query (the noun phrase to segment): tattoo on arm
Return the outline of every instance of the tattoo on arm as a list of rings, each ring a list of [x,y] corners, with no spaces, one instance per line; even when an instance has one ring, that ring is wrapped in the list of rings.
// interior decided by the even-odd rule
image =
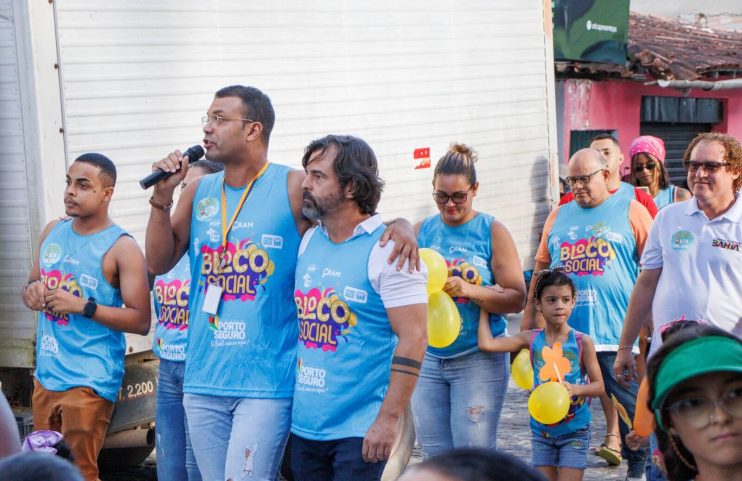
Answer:
[[[393,356],[392,362],[391,371],[414,376],[418,376],[421,368],[421,363],[414,359],[398,356]]]

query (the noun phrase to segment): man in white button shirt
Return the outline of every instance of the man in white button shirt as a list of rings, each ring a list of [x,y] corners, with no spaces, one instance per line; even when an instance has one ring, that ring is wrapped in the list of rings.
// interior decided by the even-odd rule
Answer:
[[[742,187],[742,144],[732,136],[719,133],[702,133],[691,142],[684,156],[688,173],[687,180],[694,198],[668,206],[659,213],[654,222],[641,259],[642,270],[630,299],[614,369],[618,379],[629,380],[634,378],[634,359],[631,353],[631,348],[651,310],[654,327],[654,333],[650,356],[661,344],[659,333],[661,326],[681,317],[691,320],[705,320],[738,336],[742,336],[742,203],[739,199],[739,192]]]

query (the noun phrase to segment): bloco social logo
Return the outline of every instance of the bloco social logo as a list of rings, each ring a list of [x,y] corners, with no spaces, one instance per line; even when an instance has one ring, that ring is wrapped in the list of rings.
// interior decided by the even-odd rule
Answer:
[[[254,300],[258,289],[274,273],[275,265],[271,260],[267,251],[258,247],[255,243],[248,239],[244,239],[238,246],[227,242],[224,263],[224,267],[220,270],[222,246],[212,249],[205,245],[201,247],[202,261],[201,273],[205,281],[205,285],[218,285],[223,289],[222,300],[227,301],[242,300],[240,301]]]
[[[463,259],[456,259],[449,262],[447,261],[449,273],[449,277],[460,277],[469,284],[478,285],[482,285],[482,278],[478,268]],[[454,299],[457,304],[467,304],[471,302],[470,299],[462,297],[455,297]]]
[[[588,239],[581,239],[574,243],[566,242],[562,242],[560,246],[560,263],[565,273],[571,273],[579,276],[592,275],[598,276],[603,275],[607,266],[612,262],[616,255],[614,249],[607,240],[597,237],[592,237]]]
[[[72,274],[64,274],[58,270],[45,271],[44,269],[41,269],[41,279],[47,289],[51,290],[56,289],[61,289],[72,294],[74,297],[83,298],[83,293],[81,288],[77,281]],[[69,319],[68,314],[57,314],[45,309],[44,314],[47,319],[60,325],[65,326],[69,324]]]
[[[295,293],[295,301],[297,306],[300,329],[300,341],[308,348],[320,348],[324,351],[336,351],[339,340],[349,333],[351,328],[357,324],[357,317],[350,309],[347,303],[340,299],[337,293],[332,289],[327,289],[323,292],[316,287],[305,293],[297,289]]]
[[[167,329],[176,329],[182,331],[187,330],[189,316],[188,303],[190,287],[190,280],[183,280],[177,279],[167,282],[160,278],[155,284],[154,289],[154,294],[157,301],[160,305],[160,310],[158,314],[158,322]]]

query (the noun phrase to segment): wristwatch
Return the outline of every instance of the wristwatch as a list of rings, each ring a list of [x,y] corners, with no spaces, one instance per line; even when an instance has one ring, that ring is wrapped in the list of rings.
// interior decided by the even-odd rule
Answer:
[[[83,316],[89,319],[93,317],[96,311],[97,307],[96,300],[92,297],[90,297],[84,307],[83,314]]]

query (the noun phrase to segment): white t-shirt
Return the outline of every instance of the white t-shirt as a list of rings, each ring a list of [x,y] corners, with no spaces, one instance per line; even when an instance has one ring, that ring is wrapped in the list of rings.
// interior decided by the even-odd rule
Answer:
[[[389,264],[387,260],[394,246],[394,242],[390,240],[383,248],[378,243],[374,246],[369,256],[368,263],[368,274],[371,285],[379,294],[386,309],[415,304],[427,304],[428,300],[426,287],[427,283],[427,269],[421,262],[421,270],[410,273],[406,262],[401,270],[397,271],[396,262]],[[380,215],[376,214],[357,225],[349,240],[366,232],[374,232],[383,222]],[[320,226],[309,229],[303,237],[297,255],[301,256],[318,228],[324,228]]]
[[[699,208],[695,199],[669,205],[660,211],[655,219],[641,258],[642,269],[662,269],[652,305],[654,332],[651,353],[655,351],[661,343],[659,327],[683,316],[689,320],[704,320],[738,336],[742,336],[742,201],[737,197],[732,207],[724,214],[710,221]]]

